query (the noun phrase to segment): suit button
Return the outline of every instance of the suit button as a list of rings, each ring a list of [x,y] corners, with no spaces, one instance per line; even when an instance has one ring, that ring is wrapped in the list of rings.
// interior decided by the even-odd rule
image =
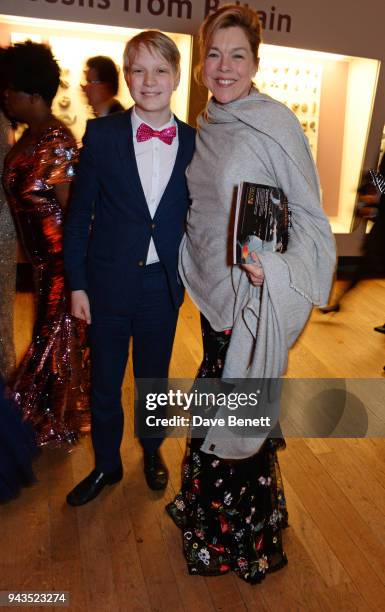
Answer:
[[[152,229],[155,229],[156,226],[154,222],[151,226]]]
[[[140,267],[144,266],[144,261],[142,260],[141,259],[138,263],[138,264]]]

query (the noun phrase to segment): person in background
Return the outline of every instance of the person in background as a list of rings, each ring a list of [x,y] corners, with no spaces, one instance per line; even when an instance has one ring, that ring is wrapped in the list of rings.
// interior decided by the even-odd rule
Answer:
[[[4,97],[4,106],[9,117],[28,126],[7,155],[5,161],[3,180],[8,199],[24,249],[34,268],[36,291],[36,316],[31,343],[12,381],[12,396],[21,409],[23,416],[33,424],[39,444],[75,442],[80,432],[89,431],[89,363],[85,341],[86,324],[69,315],[68,296],[64,278],[64,265],[62,252],[63,222],[77,158],[77,149],[73,134],[52,114],[51,105],[59,85],[60,69],[48,46],[28,41],[9,46],[5,52],[6,78],[7,82]]]
[[[96,56],[88,59],[86,63],[86,68],[84,72],[84,77],[85,81],[82,85],[82,89],[86,96],[89,105],[91,106],[96,117],[106,116],[114,113],[124,111],[123,107],[115,97],[117,95],[119,87],[119,73],[117,67],[111,58],[104,56]]]
[[[385,193],[378,194],[377,192],[376,197],[377,195],[376,203],[378,207],[378,211],[377,226],[376,230],[378,234],[377,239],[383,245],[385,241]],[[381,175],[385,181],[385,153],[383,153],[380,164],[378,170]],[[374,327],[374,331],[385,334],[385,324]]]
[[[367,278],[376,278],[384,276],[385,272],[385,194],[381,194],[375,186],[370,181],[365,181],[359,190],[361,205],[358,212],[362,218],[371,220],[373,225],[368,234],[365,235],[363,245],[363,254],[359,258],[359,262],[353,273],[352,277],[339,293],[332,303],[323,308],[320,308],[320,312],[325,314],[338,312],[341,308],[341,304],[343,300],[350,291],[356,287],[358,283]],[[383,154],[378,171],[385,178],[385,156]],[[385,333],[385,324],[382,326],[375,327],[374,330],[381,333]]]
[[[16,277],[16,267],[17,247],[16,232],[3,187],[0,180],[0,375],[6,382],[14,372],[16,362],[13,335],[13,317]],[[4,85],[4,60],[5,50],[0,48],[0,166],[1,178],[3,173],[4,158],[11,147],[12,137],[11,124],[2,111],[2,101]]]
[[[201,313],[204,356],[198,377],[212,379],[213,389],[231,379],[238,379],[256,389],[259,381],[273,381],[283,376],[287,365],[288,352],[305,325],[313,305],[324,305],[328,298],[335,262],[335,246],[329,223],[321,207],[318,177],[308,142],[295,115],[281,103],[257,91],[251,82],[257,70],[261,28],[257,13],[247,7],[226,4],[205,19],[200,30],[200,61],[198,72],[212,96],[198,123],[195,153],[186,174],[191,200],[185,235],[181,243],[179,271],[186,288]],[[287,512],[277,453],[285,444],[281,436],[226,435],[222,427],[212,426],[204,438],[191,437],[183,466],[181,490],[166,509],[182,533],[184,551],[189,572],[206,576],[219,575],[232,571],[249,583],[258,583],[269,573],[279,570],[287,563],[281,532],[287,525]],[[234,194],[240,180],[281,188],[287,197],[291,213],[291,226],[287,250],[284,254],[264,251],[255,255],[255,263],[241,266],[231,264],[231,232],[234,209]],[[249,406],[252,417],[259,412]]]
[[[180,53],[174,42],[159,31],[144,31],[127,42],[124,54],[124,71],[126,81],[135,105],[128,111],[89,121],[83,141],[78,172],[66,222],[64,255],[67,274],[72,292],[72,313],[90,324],[92,375],[91,389],[92,437],[95,459],[95,469],[68,494],[67,502],[74,506],[85,504],[97,496],[105,486],[118,482],[123,476],[120,448],[123,432],[124,416],[121,401],[121,388],[127,362],[130,338],[133,342],[133,368],[137,385],[139,379],[167,379],[179,309],[183,300],[184,290],[178,274],[178,252],[189,202],[185,173],[194,151],[195,130],[175,117],[170,109],[171,96],[179,84],[180,72]],[[146,482],[152,490],[162,490],[167,486],[168,472],[160,453],[165,431],[151,437],[141,437]]]

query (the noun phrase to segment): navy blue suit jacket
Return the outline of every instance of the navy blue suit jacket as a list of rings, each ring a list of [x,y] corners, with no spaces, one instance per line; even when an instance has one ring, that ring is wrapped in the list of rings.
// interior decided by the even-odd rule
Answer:
[[[89,121],[83,141],[79,164],[64,230],[64,255],[65,267],[71,291],[82,289],[88,292],[92,311],[114,314],[130,314],[136,306],[137,294],[136,290],[146,258],[151,237],[153,237],[158,256],[167,273],[171,295],[176,309],[182,303],[184,291],[177,271],[179,246],[184,230],[185,219],[189,203],[185,172],[194,152],[195,130],[177,119],[179,144],[173,172],[157,209],[155,216],[151,218],[140,180],[134,150],[130,109],[128,111]]]

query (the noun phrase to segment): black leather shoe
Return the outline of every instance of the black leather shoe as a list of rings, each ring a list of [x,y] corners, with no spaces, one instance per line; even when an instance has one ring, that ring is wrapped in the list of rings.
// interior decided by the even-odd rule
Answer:
[[[340,305],[339,303],[335,303],[318,309],[321,313],[325,314],[335,312],[339,312],[340,310]]]
[[[380,333],[384,333],[385,335],[385,322],[384,325],[375,327],[374,330],[375,331],[379,332]]]
[[[158,450],[153,455],[144,451],[144,472],[147,483],[150,489],[155,490],[163,490],[167,487],[168,479],[168,470],[163,461]]]
[[[69,505],[74,506],[78,506],[83,505],[96,498],[105,486],[114,484],[121,480],[123,476],[123,470],[121,466],[120,468],[110,473],[105,473],[94,470],[73,489],[67,496],[66,500]]]

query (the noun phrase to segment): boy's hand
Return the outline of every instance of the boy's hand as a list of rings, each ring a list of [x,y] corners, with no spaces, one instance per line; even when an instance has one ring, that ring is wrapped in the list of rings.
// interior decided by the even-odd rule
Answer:
[[[76,317],[83,320],[88,324],[92,323],[91,322],[90,306],[89,301],[87,294],[84,290],[77,290],[71,292],[71,314]]]

